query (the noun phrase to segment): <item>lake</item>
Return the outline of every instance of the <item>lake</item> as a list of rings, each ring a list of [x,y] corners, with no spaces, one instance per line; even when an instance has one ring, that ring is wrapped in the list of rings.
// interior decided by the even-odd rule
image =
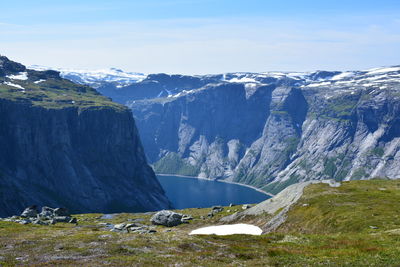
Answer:
[[[204,208],[214,206],[216,205],[227,206],[232,203],[235,204],[246,204],[259,203],[271,197],[251,188],[244,186],[216,181],[192,178],[187,178],[170,175],[171,176],[157,175],[157,177],[165,191],[167,196],[170,200],[176,209],[194,208]]]

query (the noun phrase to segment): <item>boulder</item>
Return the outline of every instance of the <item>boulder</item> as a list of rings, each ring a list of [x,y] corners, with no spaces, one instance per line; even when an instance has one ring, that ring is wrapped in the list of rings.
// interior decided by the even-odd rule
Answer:
[[[54,216],[69,216],[71,215],[68,209],[64,208],[55,208],[53,214],[54,212]]]
[[[242,209],[245,210],[250,209],[252,206],[248,204],[246,204],[242,206]]]
[[[31,206],[27,208],[22,212],[21,217],[27,218],[32,217],[37,217],[38,214],[37,207],[36,205],[32,206]]]
[[[157,212],[155,215],[153,215],[150,221],[154,224],[157,225],[161,225],[165,226],[170,227],[176,226],[183,223],[182,220],[182,219],[184,215],[182,214],[167,210]]]
[[[42,206],[42,210],[40,214],[38,215],[41,217],[46,218],[50,218],[54,216],[54,209],[49,207],[44,206],[43,208]]]

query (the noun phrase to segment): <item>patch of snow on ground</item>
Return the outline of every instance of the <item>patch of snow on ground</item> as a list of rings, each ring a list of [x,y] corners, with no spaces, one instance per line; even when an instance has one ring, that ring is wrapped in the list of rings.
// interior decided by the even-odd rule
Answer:
[[[329,82],[323,82],[319,83],[312,83],[306,86],[311,87],[315,87],[328,86],[332,84]]]
[[[197,229],[192,231],[189,235],[232,235],[237,234],[256,235],[260,235],[262,234],[262,230],[258,227],[253,225],[245,224],[235,224],[233,225],[227,225],[211,226]]]
[[[24,91],[25,91],[25,88],[20,85],[9,82],[7,82],[3,83],[9,86],[15,87]]]
[[[34,84],[38,84],[47,80],[41,79],[39,80],[34,82]]]
[[[7,76],[7,78],[15,80],[26,80],[28,79],[27,72],[22,72],[16,75],[13,75]]]
[[[353,77],[354,75],[354,73],[352,72],[344,72],[342,73],[341,73],[332,77],[331,80],[335,81],[340,80],[347,78]]]
[[[400,71],[400,67],[389,67],[387,68],[377,68],[368,70],[368,73],[366,74],[370,75],[382,73],[386,73],[391,72]]]
[[[253,78],[245,77],[241,77],[243,78],[235,78],[228,80],[228,82],[237,83],[260,83]]]

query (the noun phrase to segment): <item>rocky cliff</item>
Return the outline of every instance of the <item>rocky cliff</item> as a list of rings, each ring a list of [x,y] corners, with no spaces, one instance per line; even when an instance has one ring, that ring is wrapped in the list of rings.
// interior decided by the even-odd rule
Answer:
[[[336,72],[320,71],[309,73],[237,73],[188,77],[176,75],[150,75],[142,81],[106,94],[129,106],[133,110],[148,158],[154,165],[156,172],[171,173],[229,180],[256,186],[272,193],[277,193],[289,185],[299,181],[331,179],[342,180],[367,179],[378,176],[400,179],[400,66],[362,71]]]
[[[77,85],[67,80],[61,79],[56,71],[29,71],[22,65],[1,57],[0,64],[0,216],[19,213],[24,207],[34,204],[66,207],[75,212],[112,212],[157,210],[169,207],[169,203],[151,168],[147,164],[137,130],[130,110],[103,97],[90,87]]]

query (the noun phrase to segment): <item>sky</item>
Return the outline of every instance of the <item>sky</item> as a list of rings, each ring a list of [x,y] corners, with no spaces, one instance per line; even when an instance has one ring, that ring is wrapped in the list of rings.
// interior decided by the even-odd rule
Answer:
[[[27,65],[40,65],[59,68],[90,69],[119,68],[128,71],[147,73],[162,73],[203,74],[234,72],[341,70],[359,70],[383,66],[400,65],[400,0],[394,0],[203,0],[115,0],[111,1],[101,0],[50,0],[2,1],[0,16],[0,54]]]

